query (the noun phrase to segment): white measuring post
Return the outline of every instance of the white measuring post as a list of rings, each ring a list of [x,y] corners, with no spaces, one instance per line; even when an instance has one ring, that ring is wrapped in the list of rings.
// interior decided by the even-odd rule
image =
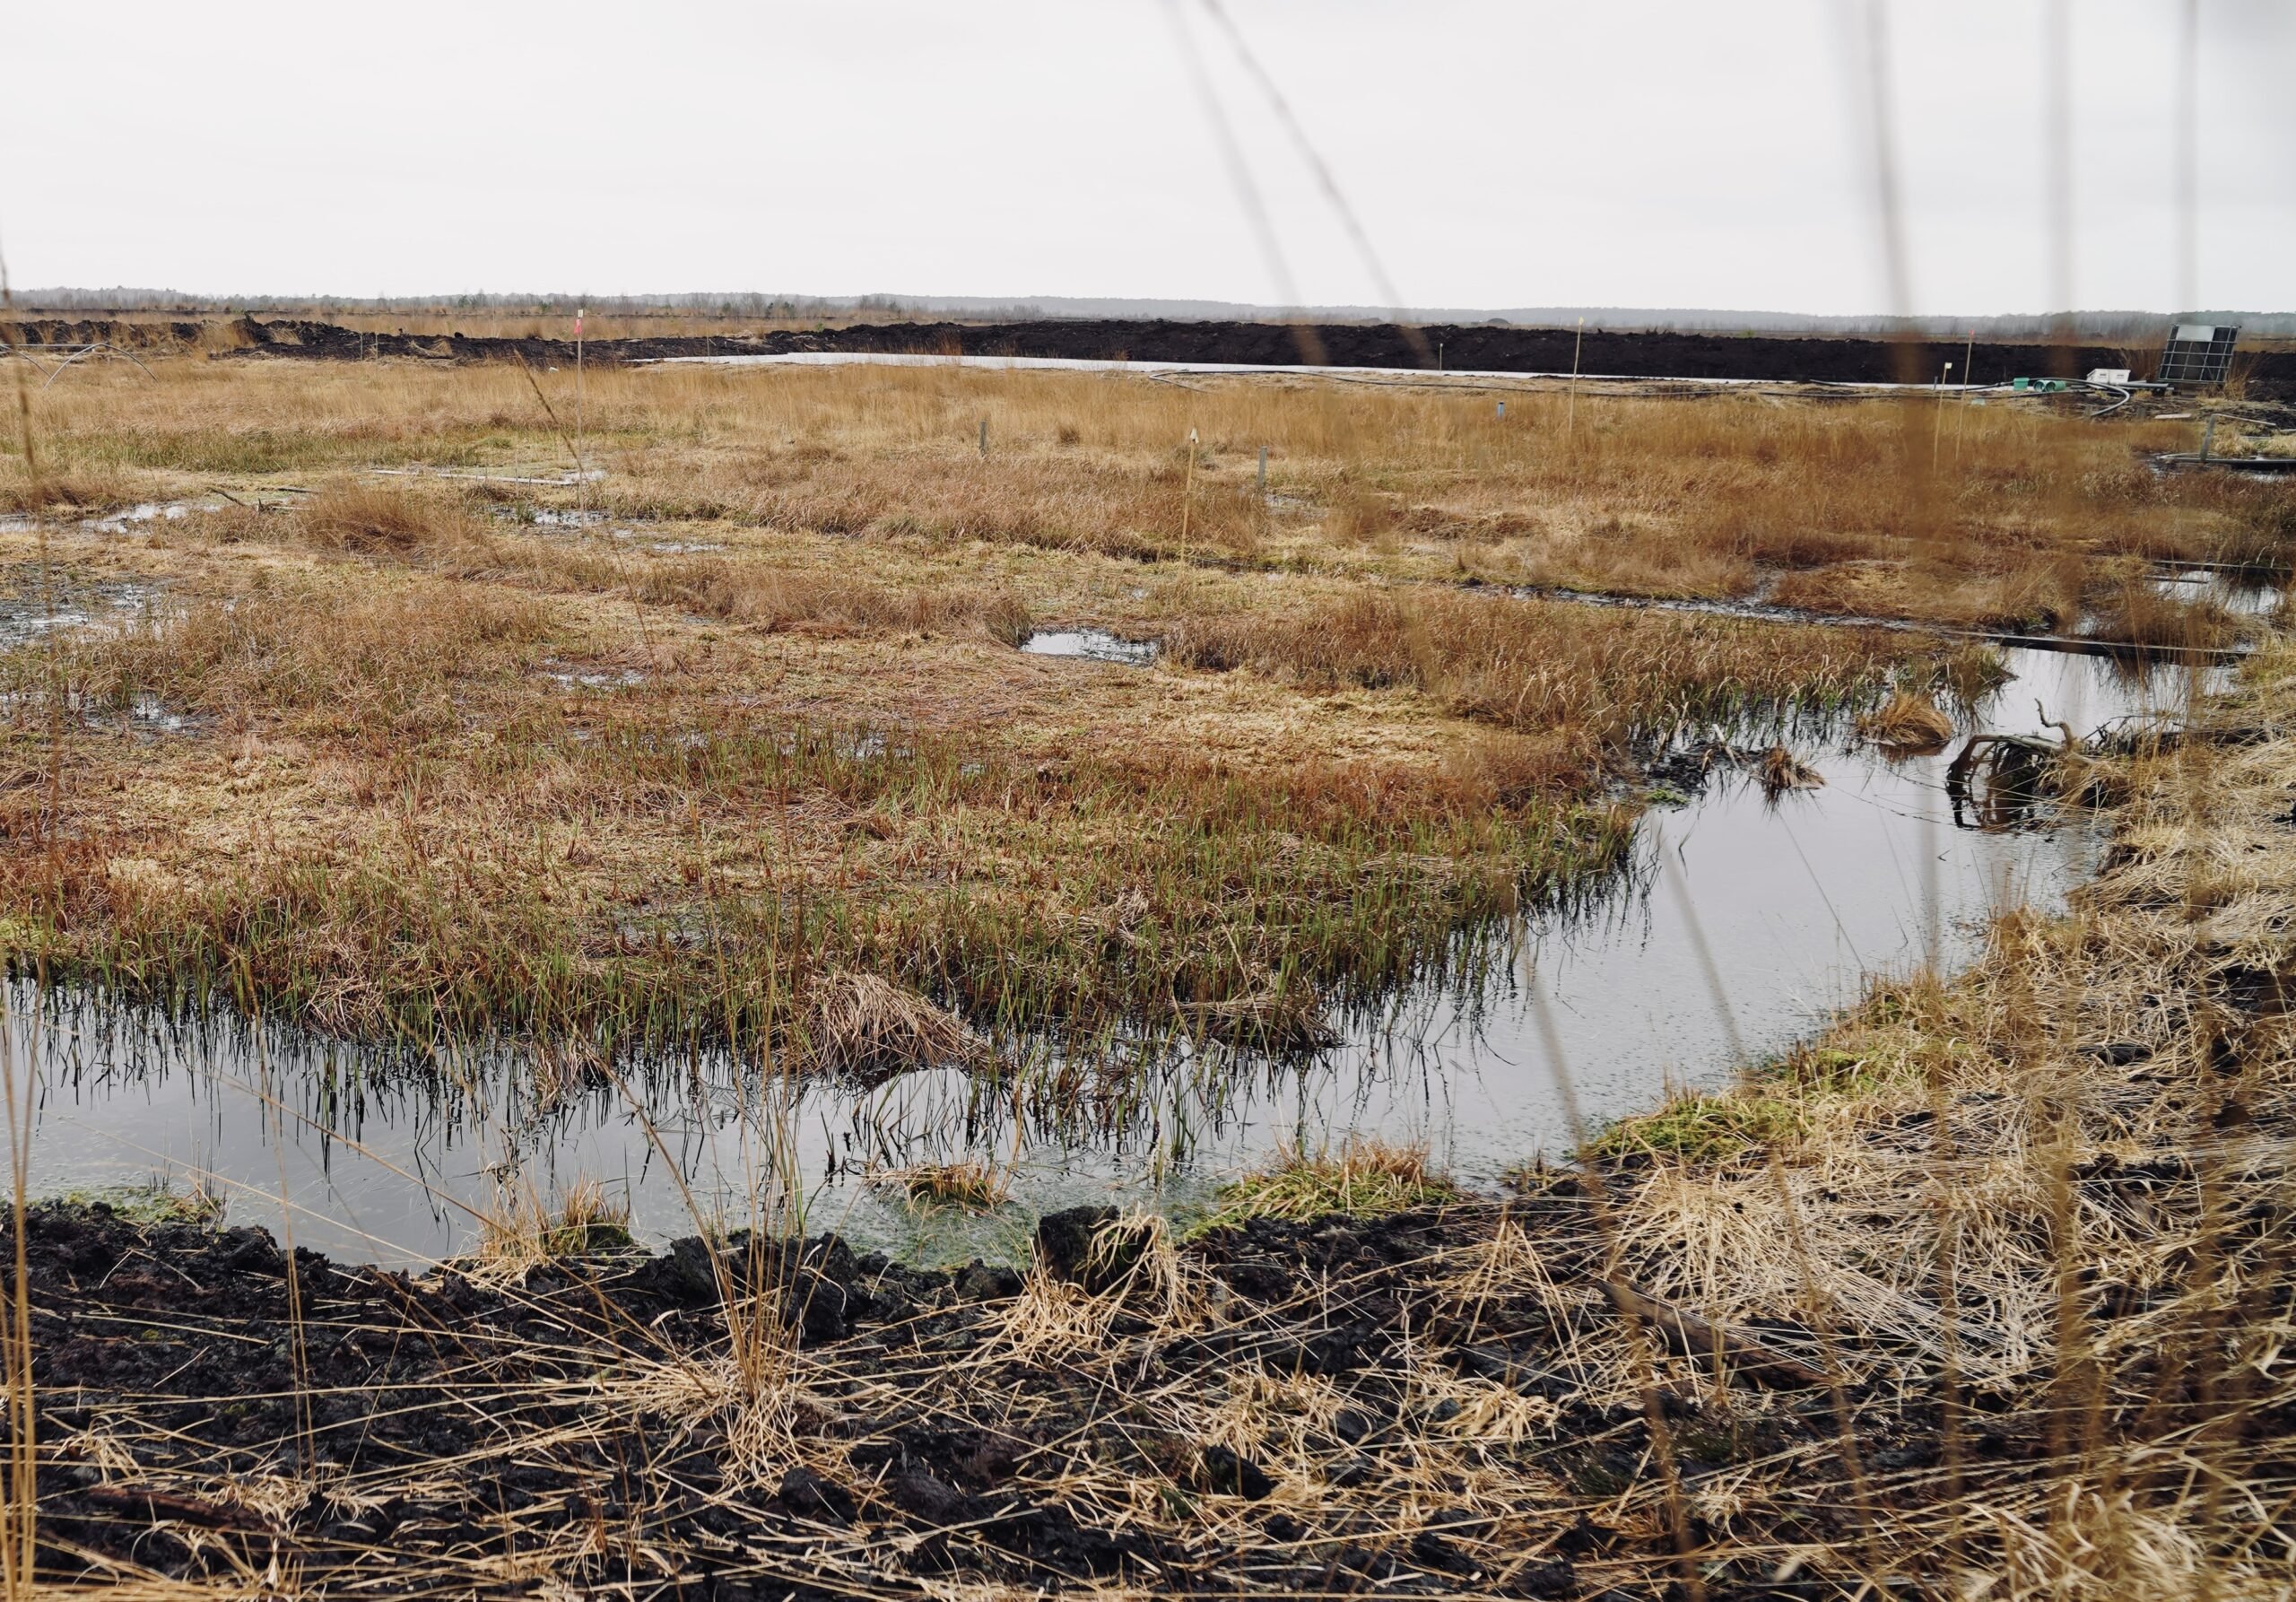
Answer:
[[[1264,498],[1266,492],[1267,478],[1268,448],[1263,445],[1258,450],[1257,467],[1257,487],[1259,492]]]
[[[1502,399],[1496,402],[1496,418],[1500,421],[1503,421],[1506,415],[1506,402]]]
[[[1936,390],[1935,415],[1933,430],[1933,473],[1938,468],[1942,435],[1944,389],[1955,365],[1948,360],[1944,366]]]
[[[988,454],[988,420],[984,417],[979,420],[978,428],[978,449],[981,458],[986,459]]]
[[[1188,431],[1187,445],[1187,457],[1184,483],[1183,511],[1180,548],[1180,558],[1184,566],[1187,563],[1193,481],[1198,448],[1198,432],[1193,426]]]

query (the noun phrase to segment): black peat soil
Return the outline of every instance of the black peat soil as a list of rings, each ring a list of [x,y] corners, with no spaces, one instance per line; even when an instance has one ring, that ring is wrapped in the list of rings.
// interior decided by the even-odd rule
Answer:
[[[1615,1332],[1616,1313],[1552,1287],[1596,1283],[1583,1203],[1560,1191],[1526,1200],[1301,1225],[1257,1221],[1179,1249],[1217,1314],[1178,1322],[1125,1257],[1087,1258],[1084,1245],[1112,1215],[1053,1215],[1039,1230],[1037,1282],[993,1265],[940,1274],[856,1255],[833,1235],[775,1247],[685,1239],[658,1256],[596,1257],[531,1272],[518,1285],[339,1266],[252,1229],[133,1223],[98,1204],[35,1207],[27,1232],[38,1406],[40,1568],[61,1582],[291,1572],[313,1586],[412,1593],[588,1594],[718,1598],[914,1595],[956,1579],[1053,1591],[1118,1583],[1164,1594],[1380,1593],[1563,1597],[1665,1588],[1674,1549],[1647,1495],[1635,1513],[1622,1493],[1649,1477],[1649,1420],[1641,1406],[1594,1404],[1566,1356],[1577,1336]],[[1785,1454],[1824,1482],[1833,1423],[1822,1395],[1768,1392],[1753,1414],[1715,1408],[1688,1363],[1653,1399],[1688,1475]],[[725,1285],[778,1312],[792,1371],[776,1448],[745,1451],[742,1410],[678,1399],[674,1377],[726,1359]],[[1283,1464],[1205,1437],[1205,1424],[1247,1371],[1269,1386],[1320,1389],[1326,1411],[1292,1431]],[[1087,1341],[1019,1343],[1015,1310],[1065,1276],[1061,1293],[1112,1310]],[[1827,1544],[1845,1535],[1839,1496],[1815,1493],[1767,1522],[1763,1540]],[[1549,1287],[1490,1279],[1488,1247],[1503,1229],[1538,1242]],[[1456,1423],[1476,1399],[1530,1400],[1548,1426],[1515,1439]],[[1926,1462],[1935,1452],[1899,1415],[1866,1441],[1883,1461]],[[1766,1571],[1706,1563],[1709,1594],[1767,1589]],[[1763,1338],[1807,1344],[1808,1333],[1779,1326]],[[2038,1449],[2003,1434],[1996,1454]]]
[[[980,1263],[947,1274],[854,1254],[841,1240],[683,1239],[658,1255],[605,1251],[504,1276],[341,1266],[251,1229],[133,1221],[100,1205],[39,1205],[27,1222],[41,1577],[77,1586],[134,1580],[346,1593],[804,1598],[1035,1592],[1645,1598],[1680,1595],[1843,1598],[1860,1591],[1861,1530],[1944,1528],[1952,1496],[2006,1495],[2048,1469],[2060,1381],[2043,1369],[1965,1400],[1947,1457],[1935,1375],[1884,1338],[1767,1318],[1723,1330],[1605,1278],[1609,1255],[1576,1184],[1540,1182],[1521,1198],[1300,1224],[1257,1219],[1176,1247],[1108,1209],[1075,1209],[1039,1222],[1031,1274]],[[2282,1400],[2237,1424],[2266,1483],[2286,1484],[2296,1417]],[[2150,1405],[2218,1418],[2224,1400],[2161,1362],[2126,1376]],[[2083,1206],[2191,1176],[2099,1160],[2070,1176]],[[2102,1318],[2181,1291],[2100,1287]],[[761,1361],[742,1369],[737,1331],[770,1325]]]
[[[935,323],[872,324],[730,336],[689,335],[587,342],[585,360],[612,363],[697,356],[827,352],[981,355],[1417,370],[1526,373],[1583,373],[1609,377],[1825,382],[1930,381],[1949,360],[1983,383],[2025,376],[2077,377],[2095,367],[2142,366],[2145,353],[2118,346],[1986,342],[1966,356],[1960,342],[1672,332],[1587,331],[1578,348],[1577,330],[1482,324],[1406,328],[1394,324],[1293,324],[1225,321],[1048,319],[999,324]],[[234,326],[239,348],[216,353],[225,359],[278,357],[331,360],[405,357],[450,361],[524,361],[539,365],[573,361],[571,340],[361,332],[316,320],[245,318]],[[143,348],[191,345],[199,337],[199,324],[29,318],[6,332],[27,347],[108,341]],[[2296,351],[2259,351],[2244,357],[2251,399],[2296,399]]]

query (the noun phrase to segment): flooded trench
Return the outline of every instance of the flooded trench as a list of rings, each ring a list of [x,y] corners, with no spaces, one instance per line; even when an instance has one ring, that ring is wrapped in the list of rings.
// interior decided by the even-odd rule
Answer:
[[[471,1248],[481,1215],[522,1196],[551,1200],[581,1179],[628,1200],[641,1240],[694,1232],[694,1210],[742,1220],[762,1172],[796,1173],[806,1199],[805,1225],[930,1261],[1017,1252],[1034,1209],[1091,1199],[1186,1207],[1287,1142],[1316,1145],[1358,1131],[1427,1143],[1463,1183],[1491,1186],[1507,1167],[1569,1145],[1558,1068],[1592,1120],[1650,1107],[1670,1086],[1726,1084],[1740,1062],[1784,1049],[1860,995],[1871,976],[1969,961],[1991,915],[2021,903],[2054,909],[2093,871],[2102,836],[2092,821],[1992,832],[1957,824],[1945,786],[1946,753],[1888,761],[1842,733],[1813,760],[1826,785],[1769,799],[1749,777],[1724,771],[1682,804],[1653,805],[1640,826],[1644,868],[1634,888],[1588,910],[1534,920],[1509,982],[1475,1003],[1433,986],[1405,992],[1378,1015],[1346,1019],[1343,1042],[1309,1064],[1173,1076],[1121,1141],[1079,1130],[1013,1141],[1009,1121],[982,1115],[979,1084],[954,1072],[909,1075],[869,1094],[825,1080],[791,1087],[769,1119],[723,1075],[665,1070],[625,1092],[596,1084],[554,1099],[538,1091],[529,1058],[481,1052],[443,1060],[435,1077],[384,1072],[362,1051],[220,1029],[203,1040],[119,1011],[39,1014],[18,991],[6,1027],[13,1065],[36,1080],[30,1176],[35,1194],[199,1179],[226,1197],[234,1221],[292,1228],[294,1241],[348,1258],[416,1264]],[[2060,718],[2082,731],[2152,708],[2174,710],[2225,680],[2226,668],[2129,669],[2100,657],[2013,649],[2005,653],[2016,676],[1979,710],[1984,728],[2031,733]],[[1013,1205],[988,1215],[917,1210],[860,1177],[865,1163],[1007,1159],[1018,1154]]]

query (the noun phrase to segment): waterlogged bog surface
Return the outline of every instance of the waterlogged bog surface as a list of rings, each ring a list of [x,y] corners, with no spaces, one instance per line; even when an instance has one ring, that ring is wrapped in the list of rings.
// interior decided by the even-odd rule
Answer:
[[[1720,1084],[1744,1061],[1784,1049],[1860,994],[1869,976],[1968,960],[1989,915],[2019,903],[2054,907],[2092,871],[2100,838],[2084,823],[1990,832],[1956,825],[1942,753],[1892,762],[1841,739],[1808,757],[1827,783],[1769,799],[1748,775],[1719,771],[1699,794],[1648,811],[1634,885],[1591,910],[1531,920],[1507,982],[1474,1003],[1433,985],[1405,992],[1378,1014],[1344,1018],[1342,1044],[1297,1065],[1170,1062],[1147,1075],[1135,1104],[1097,1128],[1029,1127],[1018,1141],[998,1094],[956,1071],[910,1075],[866,1093],[839,1083],[747,1084],[700,1063],[604,1077],[536,1072],[531,1057],[480,1053],[437,1058],[414,1074],[359,1052],[217,1031],[196,1039],[118,1014],[40,1012],[19,991],[8,1022],[13,1066],[36,1079],[31,1180],[38,1193],[198,1180],[223,1195],[236,1221],[291,1226],[295,1241],[345,1258],[413,1264],[472,1248],[483,1216],[554,1199],[586,1180],[631,1206],[635,1233],[652,1241],[752,1216],[761,1193],[801,1193],[806,1225],[931,1260],[1017,1250],[1031,1209],[1091,1199],[1186,1207],[1283,1144],[1336,1143],[1352,1131],[1426,1142],[1463,1182],[1489,1185],[1506,1168],[1571,1140],[1557,1075],[1566,1074],[1590,1120],[1648,1107],[1671,1085]],[[2100,657],[2013,650],[2013,680],[1981,710],[1986,727],[2035,734],[2060,719],[2082,732],[2152,707],[2179,710],[2222,670],[2160,669],[2140,676]],[[868,1174],[921,1162],[1013,1160],[1014,1205],[986,1215],[915,1208]]]

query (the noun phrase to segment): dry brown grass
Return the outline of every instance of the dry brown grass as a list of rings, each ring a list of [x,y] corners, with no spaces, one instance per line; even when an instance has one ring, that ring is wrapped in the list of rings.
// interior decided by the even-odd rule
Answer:
[[[930,1206],[952,1206],[981,1211],[1002,1206],[1010,1198],[1013,1175],[1009,1169],[977,1161],[960,1161],[943,1163],[923,1163],[877,1171],[870,1175],[871,1183],[899,1190],[914,1202]]]
[[[20,454],[0,454],[0,512],[21,514],[40,513],[71,516],[117,507],[138,500],[147,488],[146,482],[135,475],[82,466],[58,471],[48,466],[36,480],[26,472]]]
[[[2202,649],[2220,649],[2232,643],[2242,632],[2239,620],[2220,605],[2206,600],[2187,600],[2163,594],[2152,585],[2139,581],[2121,584],[2100,597],[2094,631],[2100,637],[2146,645]]]
[[[1929,1477],[1871,1459],[1845,1467],[1845,1494],[1892,1502],[1924,1484],[1945,1494],[1918,1519],[1894,1512],[1841,1560],[1857,1571],[1961,1564],[2010,1596],[2279,1595],[2287,1545],[2286,1376],[2255,1364],[2288,1336],[2289,1130],[2296,1126],[2296,1040],[2285,1003],[2296,894],[2283,734],[2266,745],[2184,747],[2136,763],[2114,787],[2126,796],[2109,868],[2066,919],[2016,914],[1997,926],[1989,955],[1966,977],[1884,984],[1850,1019],[1734,1093],[1695,1098],[1611,1130],[1600,1149],[1630,1164],[1614,1178],[1626,1270],[1659,1297],[1740,1329],[1782,1314],[1818,1331],[1866,1407],[1901,1409]],[[2281,647],[2217,718],[2283,731],[2296,703],[2296,661]],[[2004,1477],[2003,1442],[2031,1466]]]
[[[1892,407],[1586,402],[1575,451],[1535,399],[1499,429],[1482,400],[1250,383],[1193,391],[1057,376],[685,373],[602,374],[596,394],[616,511],[692,516],[728,553],[706,562],[521,532],[464,549],[454,489],[341,490],[326,517],[220,514],[126,544],[57,530],[67,560],[170,587],[152,616],[7,663],[16,769],[57,762],[63,808],[11,787],[0,895],[13,947],[150,994],[232,999],[372,1033],[488,1023],[552,1036],[789,1001],[751,1037],[866,1073],[963,1058],[972,1020],[1054,994],[1093,1027],[1280,1017],[1326,985],[1393,983],[1367,951],[1447,952],[1461,924],[1615,862],[1620,821],[1566,813],[1633,733],[1880,682],[1917,644],[1408,591],[1395,580],[1484,572],[1726,588],[1779,570],[1843,607],[1951,617],[2089,601],[2101,557],[2282,552],[2281,503],[2221,483],[2152,483],[2126,459],[2153,432],[1989,413],[1942,484]],[[1098,1297],[1039,1277],[1007,1308],[956,1314],[889,1372],[885,1343],[804,1349],[763,1294],[656,1340],[620,1326],[578,1363],[565,1340],[464,1341],[448,1406],[525,1468],[549,1458],[657,1532],[674,1499],[744,1528],[770,1477],[800,1464],[877,1495],[851,1448],[926,1430],[1023,1442],[1004,1485],[1148,1543],[1199,1589],[1332,1590],[1420,1563],[1453,1591],[1561,1583],[1543,1567],[1572,1552],[1582,1589],[1668,1586],[1669,1502],[1692,1511],[1692,1573],[1718,1587],[1999,1597],[2272,1597],[2286,1588],[2289,1097],[2288,931],[2296,919],[2283,657],[2240,710],[2273,738],[2219,753],[2198,742],[2127,770],[2113,868],[2073,920],[2009,919],[1972,976],[1897,986],[1755,1088],[1673,1108],[1608,1145],[1609,1224],[1554,1190],[1417,1235],[1276,1234],[1301,1255],[1265,1306],[1213,1284],[1214,1250],[1150,1241],[1137,1282]],[[181,367],[135,396],[101,378],[53,405],[67,469],[272,483],[384,461],[554,470],[553,442],[517,374]],[[335,1549],[361,1581],[545,1588],[681,1575],[683,1559],[547,1500],[519,1515],[487,1506],[414,1560],[387,1541]],[[182,1420],[122,1406],[84,1429],[101,1473],[274,1512],[264,1536],[291,1553],[313,1493],[227,1453],[187,1462]],[[1657,1349],[1604,1285],[1622,1276],[1684,1312],[1780,1344],[1839,1383],[1796,1400],[1754,1390],[1715,1349]],[[815,1523],[750,1572],[853,1592],[881,1587],[912,1531]],[[1005,648],[1033,615],[1161,631],[1178,662],[1149,672],[1029,662]],[[1435,1185],[1416,1154],[1378,1153],[1295,1163],[1261,1197],[1312,1210]],[[152,695],[204,720],[173,742],[138,743],[94,714],[51,735],[59,675],[76,718]],[[379,1473],[364,1492],[453,1506],[462,1459]],[[612,1222],[583,1194],[535,1213],[520,1241]],[[1395,1334],[1359,1371],[1315,1346],[1357,1323]],[[1277,446],[1278,508],[1242,488],[1257,443]],[[1341,1416],[1377,1402],[1374,1467]],[[1194,426],[1210,465],[1174,456]]]
[[[921,1068],[942,1066],[980,1067],[988,1059],[986,1041],[960,1018],[924,998],[866,972],[841,972],[819,982],[813,995],[810,1046],[814,1060],[827,1068],[872,1081]]]
[[[747,624],[770,631],[796,629],[814,632],[944,632],[974,624],[998,644],[1017,648],[1031,626],[1026,604],[1011,592],[945,586],[894,587],[846,575],[795,571],[729,558],[698,557],[649,564],[632,587],[639,600]]]
[[[1941,749],[1955,732],[1954,721],[1928,694],[1900,689],[1882,707],[1856,718],[1857,731],[1868,741],[1892,753],[1916,753]]]
[[[1958,446],[1932,473],[1928,408],[1878,400],[1824,405],[1760,396],[1582,396],[1572,441],[1561,438],[1559,396],[1526,386],[1500,422],[1484,396],[1279,379],[1213,380],[1187,388],[1116,376],[940,369],[738,370],[680,368],[593,372],[587,398],[592,437],[609,471],[604,502],[622,514],[729,520],[757,527],[884,540],[975,541],[1148,557],[1193,556],[1436,579],[1459,575],[1654,593],[1744,595],[1766,577],[1803,605],[1963,622],[2076,616],[2086,585],[2079,564],[2120,556],[2289,562],[2289,489],[2205,475],[2153,476],[2140,453],[2187,446],[2181,424],[2090,421],[1999,405],[1957,417]],[[165,362],[158,383],[106,376],[43,402],[63,469],[133,473],[180,484],[404,463],[529,475],[564,472],[565,446],[516,369]],[[1271,448],[1276,495],[1265,508],[1250,486],[1258,448]],[[1192,475],[1181,447],[1193,428],[1203,444]],[[990,457],[974,448],[980,418],[991,423]]]
[[[438,498],[422,496],[396,485],[353,481],[333,483],[302,504],[298,520],[302,535],[325,547],[363,553],[400,555],[454,549],[474,542],[479,531],[474,519]]]
[[[1814,708],[1843,703],[1866,689],[1879,641],[1845,631],[1784,633],[1762,625],[1577,608],[1515,601],[1504,596],[1370,589],[1322,607],[1211,613],[1183,620],[1165,632],[1166,649],[1174,662],[1218,672],[1248,667],[1312,688],[1412,689],[1438,698],[1459,714],[1518,732],[1577,727],[1601,740],[1623,740],[1695,719],[1726,719],[1744,711],[1798,698]]]
[[[1820,788],[1824,784],[1823,777],[1784,745],[1772,745],[1764,750],[1756,765],[1757,778],[1766,794],[1774,797],[1786,791]]]
[[[509,1199],[505,1206],[483,1220],[476,1253],[467,1268],[474,1276],[492,1283],[516,1284],[538,1267],[595,1252],[629,1251],[634,1244],[630,1229],[631,1209],[626,1198],[613,1197],[597,1180],[584,1178],[572,1181],[552,1205],[530,1193]]]
[[[204,970],[332,1028],[425,1031],[450,1019],[572,1030],[708,1011],[804,1056],[822,976],[863,972],[995,1030],[1053,1006],[1271,1049],[1313,1044],[1349,987],[1391,979],[1458,930],[1614,867],[1629,821],[1596,801],[1605,775],[1683,725],[1857,708],[1933,651],[1918,637],[1554,605],[1453,588],[1461,571],[1566,558],[1587,544],[1861,580],[1857,608],[1964,610],[1938,494],[1905,502],[1903,420],[1890,406],[1590,400],[1568,452],[1537,394],[1500,425],[1480,397],[1281,380],[1182,388],[1115,376],[918,370],[605,371],[589,413],[604,481],[579,491],[542,401],[566,376],[510,370],[170,361],[129,387],[105,375],[46,404],[59,460],[289,509],[220,506],[124,538],[52,527],[62,561],[161,588],[150,615],[4,666],[19,747],[44,739],[53,669],[83,718],[65,731],[67,819],[50,819],[36,786],[5,793],[16,840],[68,824],[72,852],[24,849],[6,864],[8,895],[58,962],[83,961],[130,985],[177,987]],[[2083,594],[2091,561],[2059,547],[2089,483],[2135,493],[2090,433],[2005,412],[1970,429],[1963,492],[2009,530],[1979,587],[2039,571]],[[1011,649],[1039,624],[1100,626],[1168,646],[1154,669],[1042,661]],[[2204,485],[2148,523],[2161,539],[2272,527]],[[181,738],[130,750],[119,727],[149,701],[195,720]],[[613,515],[599,527],[532,520],[586,502]],[[1269,504],[1250,485],[1259,443],[1274,450]],[[381,482],[353,468],[431,469]]]
[[[1152,1221],[1111,1217],[1090,1236],[1109,1282],[1096,1290],[1039,1268],[1000,1298],[854,1267],[848,1283],[888,1300],[850,1336],[735,1340],[771,1296],[739,1293],[727,1308],[622,1307],[613,1281],[478,1302],[439,1283],[335,1276],[314,1349],[353,1376],[439,1335],[435,1307],[457,1310],[436,1369],[393,1368],[389,1405],[462,1432],[448,1464],[385,1450],[338,1477],[248,1466],[263,1450],[177,1379],[96,1411],[61,1393],[48,1435],[103,1489],[248,1511],[260,1550],[301,1555],[333,1589],[591,1583],[643,1560],[668,1583],[728,1568],[776,1587],[965,1589],[1058,1573],[1010,1510],[1057,1508],[1051,1528],[1139,1537],[1132,1557],[1104,1545],[1100,1589],[1211,1594],[1426,1591],[1452,1596],[1667,1594],[1692,1574],[1710,1595],[2000,1597],[2009,1602],[2270,1602],[2287,1594],[2296,1387],[2290,1375],[2296,1042],[2288,931],[2296,925],[2296,834],[2287,826],[2296,655],[2278,647],[2215,719],[2268,737],[2220,747],[2198,740],[2126,763],[2109,867],[2068,917],[2009,916],[1972,972],[1898,981],[1737,1093],[1684,1098],[1607,1134],[1587,1175],[1527,1172],[1514,1203],[1453,1199],[1420,1150],[1369,1143],[1283,1162],[1231,1196],[1236,1215],[1182,1244]],[[352,1493],[405,1509],[393,1540],[313,1539],[298,1511]],[[152,1322],[92,1298],[185,1294],[172,1279],[121,1274],[42,1309],[85,1313],[74,1333]],[[350,1385],[315,1392],[346,1453],[376,1429]],[[614,1493],[647,1540],[565,1511]],[[57,1480],[48,1504],[84,1515],[83,1476]],[[491,1476],[546,1491],[504,1513]],[[102,1340],[55,1338],[51,1361],[101,1350]],[[138,1530],[138,1562],[179,1533]],[[220,1319],[234,1354],[270,1349]]]

